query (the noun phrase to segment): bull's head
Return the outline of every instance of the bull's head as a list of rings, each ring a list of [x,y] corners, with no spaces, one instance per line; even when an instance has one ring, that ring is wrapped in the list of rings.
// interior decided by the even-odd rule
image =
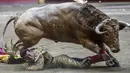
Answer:
[[[119,44],[119,30],[122,30],[124,27],[129,26],[130,26],[130,24],[127,23],[122,21],[118,21],[115,19],[107,19],[105,20],[98,25],[95,29],[95,32],[98,34],[102,35],[102,37],[103,41],[102,39],[103,43],[104,43],[108,46],[113,53],[116,53],[120,51]]]

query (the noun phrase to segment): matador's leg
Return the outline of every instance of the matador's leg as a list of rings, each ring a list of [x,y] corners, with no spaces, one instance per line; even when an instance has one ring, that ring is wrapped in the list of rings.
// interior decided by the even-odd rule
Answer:
[[[53,58],[52,62],[52,66],[50,67],[54,67],[67,68],[86,68],[90,67],[91,63],[89,58],[87,58],[87,57],[82,59],[78,58],[73,58],[68,56],[64,54],[57,56]]]

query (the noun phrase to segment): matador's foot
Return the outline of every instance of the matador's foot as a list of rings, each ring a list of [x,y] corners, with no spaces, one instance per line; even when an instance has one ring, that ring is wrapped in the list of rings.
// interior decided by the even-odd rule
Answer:
[[[104,51],[104,53],[102,55],[104,59],[107,66],[110,67],[120,67],[120,64],[116,58],[112,56],[108,50]]]
[[[82,64],[83,65],[86,67],[90,67],[92,63],[90,58],[88,57],[87,57],[83,59]]]
[[[120,67],[120,64],[118,60],[113,57],[109,60],[107,62],[106,60],[106,65],[109,67]]]

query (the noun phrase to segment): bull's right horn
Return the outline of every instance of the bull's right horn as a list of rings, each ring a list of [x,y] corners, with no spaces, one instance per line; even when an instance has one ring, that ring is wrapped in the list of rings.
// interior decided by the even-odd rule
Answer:
[[[121,30],[125,28],[126,27],[130,27],[130,24],[126,22],[122,21],[118,21],[119,23],[120,28],[119,29]]]
[[[97,27],[96,25],[95,32],[98,34],[104,34],[105,32],[106,31],[102,32],[100,30],[103,25],[103,23],[100,23]]]

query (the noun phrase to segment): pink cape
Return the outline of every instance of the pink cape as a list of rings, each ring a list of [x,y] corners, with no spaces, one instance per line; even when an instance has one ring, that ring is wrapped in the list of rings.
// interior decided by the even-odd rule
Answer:
[[[4,49],[0,47],[0,55],[6,55],[7,54],[4,50]]]

